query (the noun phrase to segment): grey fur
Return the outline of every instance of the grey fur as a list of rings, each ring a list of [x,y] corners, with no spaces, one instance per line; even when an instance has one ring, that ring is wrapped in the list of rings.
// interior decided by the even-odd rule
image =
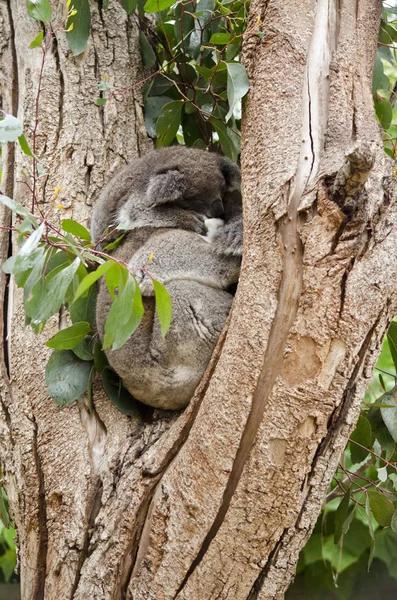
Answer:
[[[236,187],[240,180],[240,173],[238,167],[227,159],[218,155],[179,146],[151,152],[141,158],[134,160],[107,184],[99,197],[94,210],[91,225],[92,241],[97,244],[106,229],[112,229],[118,226],[122,229],[135,230],[145,227],[163,227],[180,228],[206,234],[204,217],[223,217],[224,209],[222,200],[225,192]],[[116,233],[105,240],[117,238]]]
[[[204,372],[229,312],[233,297],[228,288],[238,280],[241,259],[242,231],[241,197],[239,192],[226,192],[239,177],[238,167],[216,155],[184,149],[171,148],[157,153],[157,161],[161,163],[161,157],[167,155],[166,170],[146,178],[149,188],[137,193],[130,178],[130,183],[133,193],[126,191],[126,181],[121,187],[115,182],[107,187],[112,193],[111,202],[118,207],[127,206],[135,224],[120,247],[115,250],[114,256],[128,263],[136,276],[141,289],[145,311],[142,322],[136,331],[120,350],[106,350],[109,363],[122,378],[124,385],[136,399],[155,407],[165,409],[180,409],[188,404]],[[152,282],[140,269],[147,265],[151,253],[153,257],[148,269],[154,278],[165,284],[172,299],[173,309],[171,326],[164,340],[161,335],[159,322],[156,316]],[[99,287],[97,307],[97,324],[100,337],[103,341],[105,321],[112,303],[106,285],[103,281]],[[223,220],[206,217],[217,211],[210,208],[218,199],[222,204]],[[165,203],[179,203],[170,206],[165,219],[163,213],[156,212],[166,198]],[[125,202],[118,201],[114,192],[123,189]],[[178,169],[167,170],[169,165],[175,165],[175,156],[179,157]],[[221,165],[232,174],[226,181]],[[192,227],[191,212],[200,226]],[[206,186],[201,199],[199,191],[205,180]],[[137,207],[132,204],[132,198],[139,198]],[[105,205],[104,190],[100,202]],[[103,215],[106,211],[100,207],[98,212]],[[155,158],[148,154],[151,165]],[[208,234],[204,237],[201,232],[208,229]],[[189,210],[192,202],[196,210]],[[160,178],[166,192],[161,189]]]

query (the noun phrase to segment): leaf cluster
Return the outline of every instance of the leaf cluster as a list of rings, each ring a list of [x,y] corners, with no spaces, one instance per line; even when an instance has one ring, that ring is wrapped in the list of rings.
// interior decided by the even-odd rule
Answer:
[[[104,387],[112,401],[120,408],[120,396],[126,397],[127,393],[116,380],[117,376],[111,372],[97,335],[95,321],[96,283],[103,275],[113,302],[105,326],[104,348],[120,349],[139,326],[144,311],[140,290],[134,276],[124,263],[114,260],[105,252],[99,251],[92,245],[89,231],[82,225],[71,219],[64,219],[58,230],[41,214],[37,218],[24,207],[6,196],[0,194],[0,201],[20,217],[20,223],[14,228],[20,247],[18,254],[9,258],[2,266],[3,272],[13,276],[17,286],[23,289],[25,324],[31,326],[36,333],[40,333],[50,318],[66,309],[71,324],[54,335],[45,345],[54,350],[46,367],[46,381],[49,394],[58,405],[70,404],[88,391],[90,396],[94,374],[99,373],[106,382]],[[162,284],[153,280],[157,311],[163,335],[167,333],[171,319],[171,301],[168,293]],[[131,415],[132,397],[129,401],[130,407],[123,411]],[[115,385],[120,391],[114,392]]]
[[[397,155],[397,111],[396,104],[397,82],[397,7],[391,6],[388,2],[384,2],[383,6],[382,17],[379,35],[379,44],[374,66],[373,77],[373,94],[375,110],[377,118],[383,130],[384,145],[386,153],[394,159]]]

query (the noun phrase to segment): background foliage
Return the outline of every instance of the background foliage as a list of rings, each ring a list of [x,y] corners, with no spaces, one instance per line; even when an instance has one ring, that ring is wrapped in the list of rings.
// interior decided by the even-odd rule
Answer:
[[[126,265],[112,259],[109,253],[121,240],[107,244],[106,237],[114,232],[106,232],[100,246],[92,246],[89,232],[70,218],[54,225],[49,214],[43,214],[37,190],[40,178],[46,175],[45,156],[36,156],[36,136],[38,122],[30,124],[30,133],[25,137],[23,124],[14,116],[0,112],[0,143],[19,141],[22,151],[31,159],[31,169],[26,178],[32,192],[31,210],[0,194],[0,200],[16,214],[14,233],[21,250],[2,267],[24,291],[26,323],[38,333],[44,331],[47,320],[66,309],[70,325],[46,342],[53,351],[46,370],[48,393],[58,405],[70,404],[87,390],[90,403],[93,377],[98,374],[111,401],[127,415],[135,414],[137,407],[109,366],[96,336],[94,312],[97,279],[104,276],[114,301],[107,325],[105,345],[119,348],[138,326],[143,311],[139,288]],[[287,600],[298,598],[342,599],[375,597],[367,594],[394,594],[397,590],[397,379],[397,323],[392,323],[368,391],[363,401],[361,416],[332,482],[327,499],[312,536],[301,554],[296,581],[286,595]],[[236,161],[240,152],[240,129],[241,101],[248,90],[248,79],[239,59],[249,3],[243,0],[121,0],[128,14],[137,13],[140,23],[140,43],[145,74],[137,85],[142,86],[147,132],[157,147],[179,144],[221,152]],[[383,131],[385,151],[394,159],[397,151],[397,117],[395,103],[397,88],[397,61],[395,46],[397,42],[397,8],[393,0],[384,3],[373,84],[375,113]],[[65,17],[59,24],[54,23],[49,0],[26,0],[28,16],[42,23],[42,30],[30,44],[30,51],[41,53],[45,80],[45,60],[56,35],[65,35],[72,51],[76,56],[85,51],[89,37],[91,18],[89,0],[68,0],[65,4]],[[0,582],[14,580],[15,550],[5,495],[0,487]],[[115,89],[104,72],[92,99],[100,110],[129,93],[131,88]],[[165,335],[171,317],[171,302],[165,289],[158,282],[155,286],[159,318]],[[107,9],[112,0],[102,0],[102,10]],[[39,105],[42,80],[36,96]],[[264,36],[259,22],[257,36]],[[150,276],[150,257],[145,268]]]

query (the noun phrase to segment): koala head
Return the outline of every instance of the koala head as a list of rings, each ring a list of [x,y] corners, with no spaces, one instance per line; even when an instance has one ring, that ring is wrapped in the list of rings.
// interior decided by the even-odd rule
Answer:
[[[224,205],[223,201],[225,193],[235,188],[240,182],[240,171],[238,166],[225,157],[200,150],[190,149],[182,147],[171,147],[155,153],[151,156],[157,157],[157,168],[155,164],[150,176],[146,193],[149,205],[153,207],[162,205],[171,204],[178,206],[186,210],[192,210],[204,215],[209,218],[221,218],[224,214]]]

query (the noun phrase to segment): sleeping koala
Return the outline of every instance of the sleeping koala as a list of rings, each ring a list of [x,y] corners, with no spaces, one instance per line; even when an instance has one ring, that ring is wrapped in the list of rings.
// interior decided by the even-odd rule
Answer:
[[[98,244],[106,229],[112,230],[116,227],[125,230],[138,231],[145,227],[158,228],[162,227],[187,229],[202,234],[206,234],[205,217],[224,217],[223,197],[225,192],[234,188],[240,183],[240,174],[238,166],[222,156],[199,150],[177,146],[151,152],[129,164],[106,185],[99,197],[94,210],[91,225],[91,234],[94,244]],[[115,232],[110,236],[106,235],[106,243],[120,235]]]
[[[123,347],[116,351],[106,350],[109,363],[121,377],[124,385],[135,398],[146,404],[163,409],[180,409],[188,404],[204,372],[229,312],[233,296],[228,290],[230,286],[237,283],[241,263],[242,231],[241,194],[237,191],[228,191],[239,178],[238,167],[221,157],[201,151],[178,148],[173,148],[148,155],[153,164],[152,154],[172,156],[169,169],[147,177],[148,188],[146,197],[142,188],[139,193],[127,189],[127,181],[124,185],[123,201],[112,194],[108,209],[115,223],[128,218],[130,228],[123,242],[114,252],[114,257],[128,263],[140,286],[145,311],[141,324]],[[154,256],[148,268],[152,277],[165,284],[172,300],[172,319],[169,331],[163,339],[155,312],[155,300],[151,279],[141,269],[148,264],[150,254]],[[105,322],[112,302],[104,281],[99,287],[97,306],[97,324],[100,337],[103,341]],[[104,228],[111,224],[105,220],[97,227],[98,219],[92,229],[98,240]],[[106,214],[104,191],[101,196],[100,215]],[[204,196],[200,197],[199,187],[206,179]],[[139,219],[139,211],[132,201],[137,198],[143,218]],[[161,190],[157,180],[160,176],[164,186]],[[121,189],[115,184],[104,189]],[[224,221],[213,216],[224,216]],[[154,197],[152,191],[159,188]],[[130,178],[130,188],[134,187]],[[167,201],[158,200],[167,197]]]

